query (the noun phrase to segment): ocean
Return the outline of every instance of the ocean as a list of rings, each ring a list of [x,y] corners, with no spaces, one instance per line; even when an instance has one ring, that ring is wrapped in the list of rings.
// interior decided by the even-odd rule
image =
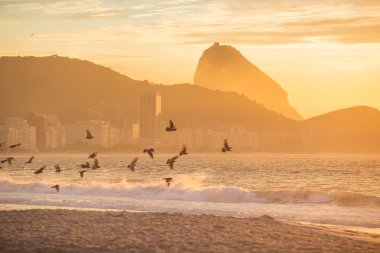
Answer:
[[[0,209],[6,210],[36,208],[80,208],[88,210],[118,210],[202,214],[242,217],[258,217],[262,215],[268,215],[283,221],[343,226],[380,233],[380,155],[336,154],[238,154],[234,153],[206,154],[191,154],[179,157],[171,171],[165,160],[176,154],[161,154],[157,152],[153,160],[146,154],[97,154],[101,168],[94,170],[88,168],[81,179],[79,165],[91,160],[86,153],[34,154],[35,158],[31,164],[25,164],[30,155],[1,153],[1,159],[11,155],[17,160],[10,166],[3,162],[0,172]],[[130,171],[127,166],[135,157],[139,157],[134,172]],[[172,177],[173,183],[168,188],[163,178]],[[42,174],[33,173],[43,165],[47,166]],[[63,170],[59,173],[55,172],[54,165],[58,163]],[[60,193],[50,187],[56,184],[60,184]]]

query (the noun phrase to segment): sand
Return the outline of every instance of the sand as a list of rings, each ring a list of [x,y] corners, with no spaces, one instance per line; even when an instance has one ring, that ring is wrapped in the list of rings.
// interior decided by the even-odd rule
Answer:
[[[332,231],[276,221],[268,217],[248,218],[221,217],[209,215],[194,215],[159,213],[104,212],[98,211],[53,210],[36,210],[0,211],[0,252],[367,252],[380,252],[380,240],[379,236],[356,232]]]

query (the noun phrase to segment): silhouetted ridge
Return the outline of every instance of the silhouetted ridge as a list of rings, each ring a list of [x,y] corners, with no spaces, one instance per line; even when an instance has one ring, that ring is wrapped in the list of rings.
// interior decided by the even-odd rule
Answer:
[[[359,106],[355,107],[349,108],[339,110],[305,120],[303,123],[313,136],[314,141],[313,146],[317,149],[334,151],[364,151],[379,150],[380,144],[380,111],[374,108],[363,106]]]
[[[205,88],[188,84],[168,85],[153,85],[146,81],[137,81],[106,68],[87,61],[54,56],[48,57],[0,57],[0,88],[8,92],[0,92],[0,107],[7,110],[0,110],[0,119],[9,116],[24,116],[28,112],[34,111],[59,115],[62,121],[67,123],[80,120],[97,119],[108,120],[114,123],[118,123],[126,119],[138,120],[138,113],[139,97],[145,90],[155,90],[161,92],[163,113],[162,118],[166,121],[173,118],[180,127],[212,127],[230,123],[245,125],[248,129],[268,131],[296,131],[296,123],[234,92],[213,91]]]
[[[280,113],[289,118],[298,120],[302,120],[302,116],[288,103],[287,94],[283,88],[276,82],[250,62],[237,50],[231,46],[215,44],[204,51],[199,61],[194,78],[194,83],[212,89],[217,89],[227,91],[235,91],[241,94],[247,95],[251,99],[255,100],[259,103],[262,103],[265,107]]]

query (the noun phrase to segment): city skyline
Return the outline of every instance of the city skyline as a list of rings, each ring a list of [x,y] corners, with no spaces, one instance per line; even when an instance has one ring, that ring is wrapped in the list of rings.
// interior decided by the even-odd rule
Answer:
[[[380,39],[378,31],[380,20],[380,4],[375,1],[331,1],[327,2],[311,1],[293,1],[280,4],[274,1],[183,1],[179,3],[171,1],[163,1],[159,3],[151,1],[121,3],[117,1],[92,0],[83,2],[71,1],[35,1],[0,2],[0,26],[2,30],[0,37],[0,55],[28,55],[43,56],[55,54],[88,60],[107,66],[135,79],[167,84],[178,83],[192,83],[196,65],[203,49],[215,42],[234,46],[252,62],[276,80],[288,93],[290,102],[306,118],[342,108],[359,105],[366,105],[380,108],[378,97],[380,93],[379,81],[380,63]]]

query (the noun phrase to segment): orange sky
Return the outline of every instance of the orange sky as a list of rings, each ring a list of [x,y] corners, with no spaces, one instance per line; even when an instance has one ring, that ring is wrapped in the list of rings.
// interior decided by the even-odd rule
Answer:
[[[166,0],[157,2],[152,0],[140,1],[111,1],[99,0],[77,1],[20,1],[0,1],[0,55],[31,55],[42,56],[55,54],[88,60],[107,66],[135,79],[146,80],[164,84],[192,82],[197,62],[203,51],[215,41],[234,46],[247,58],[278,82],[288,93],[291,104],[306,118],[340,108],[366,104],[380,109],[380,1],[270,1],[260,0],[254,1],[242,0],[232,1]]]

